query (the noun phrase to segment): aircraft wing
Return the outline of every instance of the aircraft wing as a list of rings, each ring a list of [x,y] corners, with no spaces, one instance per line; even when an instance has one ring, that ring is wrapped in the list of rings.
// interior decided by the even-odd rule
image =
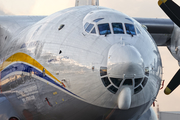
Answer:
[[[169,44],[172,34],[172,33],[174,29],[174,24],[171,19],[161,19],[157,18],[159,19],[155,18],[135,18],[137,21],[143,25],[147,26],[148,30],[149,33],[151,34],[155,41],[158,46],[167,46]]]
[[[3,108],[1,109],[0,110],[0,120],[7,120],[12,117],[17,117],[18,119],[18,115],[14,109],[11,105],[11,104],[7,98],[2,94],[0,94],[0,108]]]

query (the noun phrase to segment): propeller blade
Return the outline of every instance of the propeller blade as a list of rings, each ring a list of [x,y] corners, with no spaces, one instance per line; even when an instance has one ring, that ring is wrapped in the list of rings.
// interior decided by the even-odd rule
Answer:
[[[165,94],[168,95],[177,88],[180,84],[180,69],[179,69],[168,85],[164,91]]]
[[[180,8],[176,3],[171,0],[159,0],[158,3],[158,4],[161,8],[169,17],[174,23],[180,27],[180,15],[179,11],[180,13]]]

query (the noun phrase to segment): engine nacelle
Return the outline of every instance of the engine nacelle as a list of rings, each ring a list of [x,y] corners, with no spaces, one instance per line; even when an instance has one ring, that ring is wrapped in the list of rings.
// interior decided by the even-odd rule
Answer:
[[[180,28],[176,25],[174,25],[174,29],[171,37],[170,44],[169,43],[168,48],[175,59],[178,60],[179,65],[180,65],[179,60],[180,62],[180,33],[179,35],[180,31]]]

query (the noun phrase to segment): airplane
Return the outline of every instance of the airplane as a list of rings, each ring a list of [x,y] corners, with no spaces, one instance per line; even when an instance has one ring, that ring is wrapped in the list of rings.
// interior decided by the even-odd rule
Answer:
[[[178,33],[180,29],[172,20],[168,19],[134,18],[112,9],[99,6],[99,0],[76,0],[75,7],[70,8],[60,11],[48,16],[0,16],[0,108],[0,120],[158,120],[151,106],[155,100],[161,86],[162,78],[162,64],[160,55],[157,46],[167,46],[172,54],[177,60],[179,59],[178,42]],[[160,5],[165,3],[163,0]]]

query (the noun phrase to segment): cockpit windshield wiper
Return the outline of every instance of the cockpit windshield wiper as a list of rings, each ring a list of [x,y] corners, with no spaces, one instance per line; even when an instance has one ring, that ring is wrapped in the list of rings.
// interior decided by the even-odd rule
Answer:
[[[133,37],[133,33],[130,31],[131,36]]]
[[[131,35],[133,38],[133,34],[129,29],[129,25],[127,28],[127,32],[128,30]]]
[[[108,35],[108,30],[106,30],[105,37]]]

